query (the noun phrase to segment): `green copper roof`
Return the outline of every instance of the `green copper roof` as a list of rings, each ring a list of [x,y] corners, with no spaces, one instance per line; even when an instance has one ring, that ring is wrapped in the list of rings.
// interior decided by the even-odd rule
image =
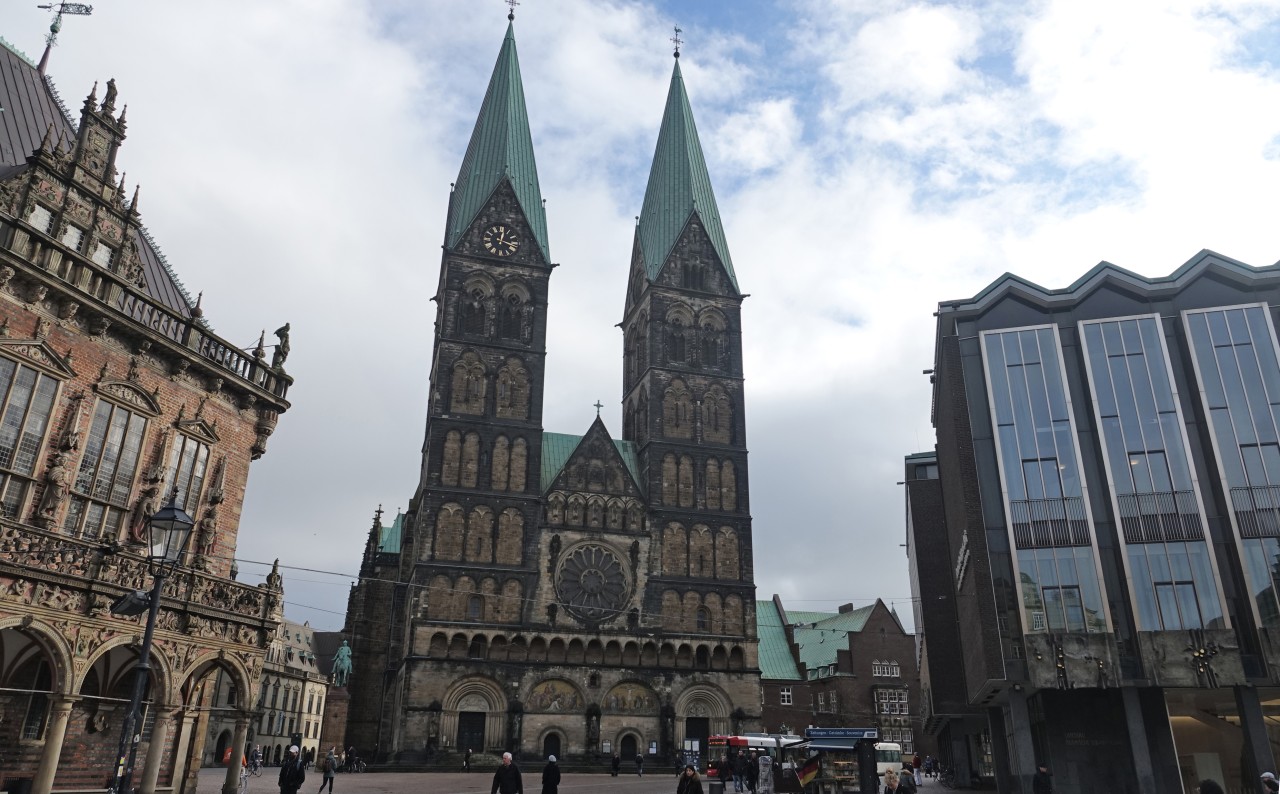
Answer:
[[[637,235],[650,280],[657,276],[691,217],[696,211],[736,290],[737,284],[727,243],[678,61],[675,66],[637,230]]]
[[[549,489],[557,476],[585,436],[546,432],[542,435],[541,460],[541,482],[544,490]],[[633,442],[611,439],[635,481],[640,483],[637,452]]]
[[[445,247],[453,248],[473,222],[504,178],[509,179],[545,261],[550,262],[546,219],[541,197],[516,48],[513,26],[509,25],[451,197]]]
[[[400,553],[402,541],[404,514],[399,512],[391,526],[382,525],[377,551],[381,553]]]
[[[813,612],[788,612],[788,616],[795,628],[794,636],[799,648],[801,660],[811,672],[836,663],[838,650],[848,649],[848,633],[861,632],[876,605],[872,604],[845,613]]]
[[[757,601],[756,613],[759,663],[762,679],[785,680],[801,680],[799,670],[789,648],[782,620],[773,601]]]

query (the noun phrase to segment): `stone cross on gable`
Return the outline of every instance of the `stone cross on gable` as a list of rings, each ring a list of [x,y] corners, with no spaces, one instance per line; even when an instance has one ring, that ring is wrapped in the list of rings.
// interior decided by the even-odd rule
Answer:
[[[601,410],[603,406],[601,402],[598,399],[594,406],[597,410],[597,417],[599,417]]]

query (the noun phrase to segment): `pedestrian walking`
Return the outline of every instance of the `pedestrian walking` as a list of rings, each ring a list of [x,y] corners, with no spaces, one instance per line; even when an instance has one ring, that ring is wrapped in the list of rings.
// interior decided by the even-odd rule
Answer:
[[[334,778],[336,774],[337,761],[335,751],[336,748],[331,747],[325,757],[321,762],[322,780],[321,785],[317,793],[323,792],[327,784],[329,790],[329,794],[332,794]]]
[[[744,791],[746,785],[746,781],[748,760],[745,751],[739,750],[737,756],[733,759],[732,772],[734,791],[739,794]]]
[[[613,755],[611,763],[611,777],[618,777],[621,765],[620,754],[616,752]]]
[[[912,760],[912,770],[915,783],[917,787],[923,784],[922,768],[923,764],[921,757],[918,753],[915,753]]]
[[[916,794],[917,790],[917,785],[915,781],[913,768],[910,763],[904,763],[903,769],[900,775],[899,782],[899,790],[905,794]]]
[[[520,770],[514,763],[510,752],[505,752],[502,757],[502,762],[495,773],[491,789],[491,794],[523,794],[522,782]]]
[[[637,775],[642,777],[643,773],[644,759],[642,754],[637,753],[635,760]]]
[[[697,772],[695,768],[692,764],[686,764],[678,782],[676,794],[703,794],[701,783]]]
[[[561,779],[561,774],[555,755],[549,755],[547,763],[542,772],[542,794],[558,794],[558,786]]]
[[[462,768],[462,772],[471,772],[471,762],[472,750],[468,747],[464,753]]]
[[[897,794],[901,791],[898,776],[894,770],[890,769],[885,772],[884,777],[884,794]]]
[[[759,764],[757,754],[753,751],[748,755],[747,770],[747,786],[750,794],[756,794],[759,774]]]
[[[303,763],[299,757],[299,748],[295,745],[288,747],[288,753],[281,766],[278,782],[281,794],[296,794],[305,781],[305,771]]]

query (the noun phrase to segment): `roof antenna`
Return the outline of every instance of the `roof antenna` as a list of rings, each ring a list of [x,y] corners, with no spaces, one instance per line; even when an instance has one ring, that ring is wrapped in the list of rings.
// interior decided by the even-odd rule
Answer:
[[[46,39],[46,47],[37,68],[38,73],[43,76],[45,75],[51,48],[56,45],[57,36],[61,28],[63,14],[88,16],[92,14],[93,9],[92,5],[74,2],[57,2],[37,6],[38,8],[48,10],[56,10],[55,18],[50,26],[50,32]]]
[[[680,46],[684,43],[680,36],[683,31],[678,26],[674,26],[674,35],[670,40],[674,45],[674,56],[677,60],[680,56]]]
[[[510,8],[508,16],[509,21],[514,21],[514,8],[521,4],[516,0],[504,0],[509,7]]]

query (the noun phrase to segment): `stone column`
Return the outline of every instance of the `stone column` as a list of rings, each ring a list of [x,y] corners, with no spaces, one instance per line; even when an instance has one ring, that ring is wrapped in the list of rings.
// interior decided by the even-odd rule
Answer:
[[[186,770],[186,764],[190,749],[190,743],[197,714],[193,711],[181,710],[178,714],[179,724],[177,741],[175,745],[174,763],[171,778],[171,784],[176,794],[181,794]]]
[[[145,758],[140,785],[141,794],[155,794],[159,772],[166,749],[170,727],[175,717],[179,713],[179,709],[171,707],[159,707],[149,741],[147,754]]]
[[[50,712],[44,736],[44,746],[31,790],[32,794],[47,794],[51,791],[61,754],[71,711],[78,698],[64,695],[50,695]]]
[[[237,714],[231,745],[231,754],[227,769],[225,781],[222,790],[223,794],[237,794],[239,787],[239,780],[242,767],[241,763],[247,738],[250,721],[250,715],[242,712]]]

